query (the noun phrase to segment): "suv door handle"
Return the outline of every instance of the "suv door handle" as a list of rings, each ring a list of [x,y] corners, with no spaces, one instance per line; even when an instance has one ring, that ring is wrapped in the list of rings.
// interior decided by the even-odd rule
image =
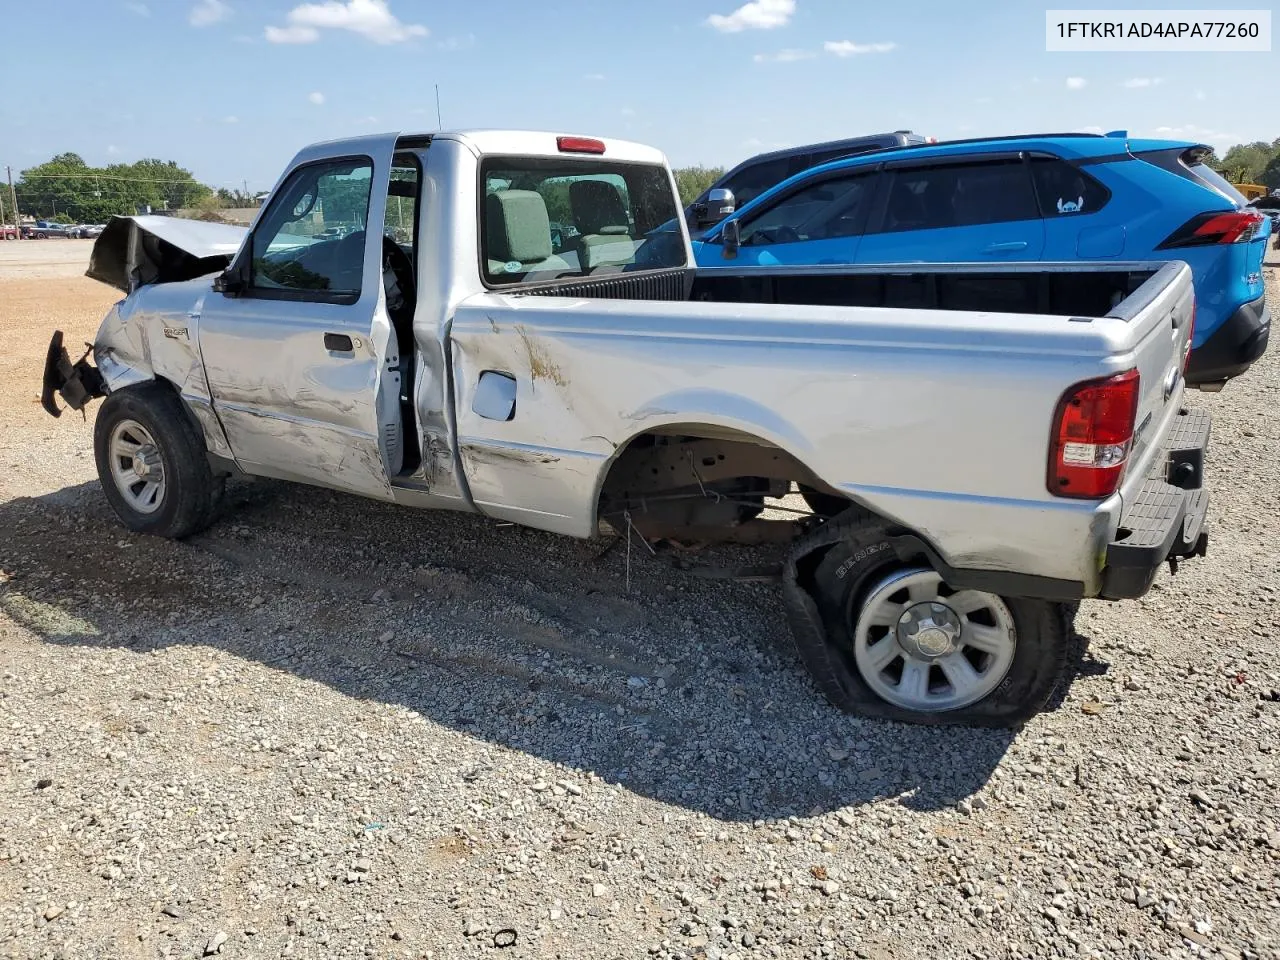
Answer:
[[[992,253],[1015,252],[1027,249],[1029,245],[1026,241],[1010,241],[993,243],[984,248],[984,253]]]
[[[327,350],[335,352],[353,352],[354,348],[351,337],[344,334],[324,333],[324,345]]]

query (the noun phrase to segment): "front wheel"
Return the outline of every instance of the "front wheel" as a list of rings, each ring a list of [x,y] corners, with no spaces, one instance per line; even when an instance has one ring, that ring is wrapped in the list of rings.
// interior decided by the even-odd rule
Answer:
[[[812,569],[808,592],[815,604],[820,628],[789,603],[799,654],[829,700],[850,713],[914,723],[1016,728],[1048,703],[1065,669],[1068,649],[1067,626],[1057,603],[1006,597],[983,591],[952,588],[922,560],[901,563],[883,528],[874,518],[854,521]]]
[[[202,437],[173,390],[157,382],[128,387],[108,396],[96,419],[94,434],[95,455],[99,476],[106,498],[121,521],[133,531],[178,539],[200,531],[212,522],[224,483],[210,469]]]

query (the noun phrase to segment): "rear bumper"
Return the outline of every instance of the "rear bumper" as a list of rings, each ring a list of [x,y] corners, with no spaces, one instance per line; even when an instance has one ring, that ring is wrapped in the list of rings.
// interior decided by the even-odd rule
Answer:
[[[1162,563],[1206,554],[1208,537],[1203,528],[1209,504],[1208,490],[1204,487],[1205,454],[1210,440],[1211,419],[1206,412],[1183,408],[1163,444],[1163,456],[1156,458],[1137,496],[1130,499],[1122,510],[1117,537],[1106,549],[1100,597],[1114,600],[1135,598],[1147,593]]]
[[[1188,386],[1219,384],[1242,374],[1265,352],[1269,339],[1270,317],[1264,296],[1237,308],[1203,344],[1192,352],[1186,378]]]

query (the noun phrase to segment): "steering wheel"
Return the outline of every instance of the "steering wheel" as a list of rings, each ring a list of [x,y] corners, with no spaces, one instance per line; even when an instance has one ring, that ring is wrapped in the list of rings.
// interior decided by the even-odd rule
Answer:
[[[768,242],[773,243],[787,243],[798,242],[802,239],[798,232],[791,225],[782,224],[767,230]]]

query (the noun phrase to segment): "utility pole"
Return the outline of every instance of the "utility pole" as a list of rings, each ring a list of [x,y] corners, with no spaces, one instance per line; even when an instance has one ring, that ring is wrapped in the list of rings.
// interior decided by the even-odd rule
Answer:
[[[13,217],[18,239],[22,238],[21,224],[15,189],[14,191],[11,167],[6,166],[6,173],[8,181],[8,185],[11,204],[13,211]]]

